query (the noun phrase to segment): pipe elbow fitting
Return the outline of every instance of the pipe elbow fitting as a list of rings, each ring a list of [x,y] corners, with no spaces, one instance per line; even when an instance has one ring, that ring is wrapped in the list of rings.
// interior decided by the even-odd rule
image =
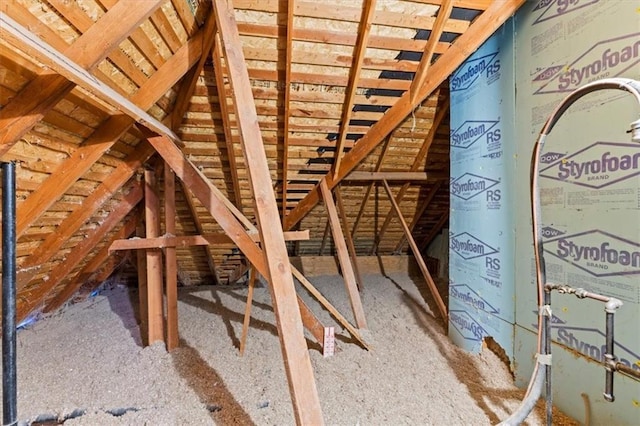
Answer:
[[[605,311],[609,313],[615,313],[615,311],[621,307],[622,307],[623,303],[622,301],[616,298],[611,298],[606,302],[605,307]]]

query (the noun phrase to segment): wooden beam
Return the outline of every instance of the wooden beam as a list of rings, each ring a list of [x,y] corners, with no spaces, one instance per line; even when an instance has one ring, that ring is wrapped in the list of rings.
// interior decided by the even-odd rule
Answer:
[[[193,246],[203,246],[233,243],[234,242],[227,234],[221,233],[215,234],[206,234],[187,236],[177,236],[169,235],[153,238],[139,238],[124,240],[118,240],[114,241],[109,249],[110,251],[138,249],[182,247]],[[309,230],[303,231],[289,231],[284,233],[285,241],[309,240]],[[254,232],[248,232],[248,234],[254,242],[260,242],[260,238],[258,234]]]
[[[319,251],[319,255],[321,256],[323,255],[326,244],[330,231],[330,221],[328,217],[327,216],[327,221],[325,227],[325,229],[323,233],[323,237],[321,243]]]
[[[345,100],[343,106],[338,137],[336,144],[336,150],[334,155],[333,172],[334,180],[338,175],[344,152],[344,147],[349,128],[355,97],[367,47],[373,18],[375,14],[376,0],[370,0],[364,2],[353,59],[352,65],[349,72],[349,79],[346,90]]]
[[[138,276],[138,285],[139,315],[140,321],[139,328],[143,345],[149,345],[148,337],[147,333],[148,329],[148,311],[147,288],[147,275],[146,252],[142,251],[136,251],[136,265]],[[136,234],[139,238],[143,238],[146,236],[144,220],[145,212],[143,208],[140,208],[139,216],[139,223],[136,229]]]
[[[30,226],[85,173],[89,170],[94,163],[123,136],[135,122],[133,118],[118,114],[109,118],[75,151],[25,200],[18,205],[17,236],[23,235]],[[198,51],[202,44],[202,32],[188,43],[174,55],[131,97],[131,101],[143,109],[148,109],[169,90],[195,61],[193,53]],[[138,148],[144,152],[149,151],[149,145]]]
[[[163,274],[162,251],[159,249],[147,249],[146,254],[147,278],[147,298],[148,344],[150,345],[157,341],[164,341],[164,321],[163,298]],[[145,169],[144,174],[145,224],[145,233],[146,237],[153,238],[159,236],[160,232],[160,209],[159,190],[157,182],[156,170]]]
[[[358,328],[366,329],[367,327],[364,311],[356,283],[354,272],[349,257],[344,237],[331,191],[323,180],[320,186],[322,193],[323,199],[328,216],[333,238],[346,288],[354,315]]]
[[[50,292],[53,289],[63,280],[68,277],[75,267],[81,262],[86,259],[86,255],[103,239],[105,235],[120,223],[126,216],[139,202],[142,198],[142,189],[140,185],[136,185],[132,189],[101,223],[99,226],[89,232],[86,236],[66,257],[65,262],[60,262],[48,276],[48,280],[41,283],[38,287],[33,290],[24,290],[18,293],[18,301],[17,316],[19,321],[25,318],[31,311],[42,303]]]
[[[380,181],[384,180],[399,181],[427,181],[431,174],[424,172],[377,172],[355,171],[344,178],[344,180],[351,181]]]
[[[165,285],[166,307],[166,340],[167,350],[171,351],[179,346],[178,319],[177,282],[177,256],[175,247],[166,247],[164,250],[165,264]],[[164,165],[164,204],[165,226],[165,232],[170,235],[174,235],[176,231],[175,221],[176,217],[175,192],[175,174],[167,164]]]
[[[73,296],[102,266],[110,257],[110,253],[108,249],[109,244],[105,244],[92,258],[73,279],[68,285],[67,285],[50,300],[48,301],[43,310],[46,313],[51,312],[58,308]],[[125,223],[115,234],[111,240],[126,238],[135,232],[136,227],[138,223],[138,217],[132,214]],[[116,262],[108,268],[112,271],[121,263]],[[109,272],[107,276],[112,275]]]
[[[44,240],[21,265],[21,269],[29,269],[47,263],[70,237],[78,231],[83,224],[92,217],[94,213],[116,193],[131,177],[135,172],[154,152],[153,148],[146,142],[142,142],[132,154],[118,165],[111,173],[108,181],[102,183],[72,212],[56,227],[56,231],[49,234]],[[25,274],[18,279],[18,289],[24,288],[37,272],[30,274]]]
[[[231,128],[230,113],[227,102],[227,91],[224,79],[224,71],[221,59],[222,54],[221,49],[221,43],[220,36],[216,35],[214,47],[212,53],[212,57],[214,65],[214,73],[218,95],[220,110],[225,138],[225,145],[227,152],[233,192],[233,198],[238,209],[242,212],[242,197],[237,170],[237,165],[235,155],[233,138]]]
[[[387,182],[384,180],[382,181],[386,191],[404,231],[406,238],[409,243],[419,267],[437,305],[444,323],[446,324],[448,320],[448,315],[447,308],[436,286],[417,246],[406,223],[399,207]]]
[[[263,255],[267,265],[266,276],[270,287],[283,358],[285,363],[295,418],[298,424],[313,424],[320,425],[324,423],[310,360],[304,338],[299,305],[294,297],[295,291],[291,270],[274,192],[272,188],[271,179],[263,144],[249,78],[231,0],[217,0],[213,2],[216,19],[220,32],[234,97],[234,105],[250,181],[255,202],[254,206],[263,247]]]
[[[281,216],[283,221],[286,216],[287,210],[288,184],[288,164],[289,142],[289,125],[291,97],[291,65],[293,61],[293,46],[294,16],[295,0],[287,0],[287,16],[286,35],[285,58],[285,85],[283,123],[284,121],[283,138],[282,144],[283,146],[282,156],[283,154],[282,169],[282,197]]]
[[[5,40],[15,47],[32,56],[42,63],[72,82],[82,87],[98,98],[113,105],[138,122],[144,122],[146,126],[156,132],[165,134],[175,142],[180,140],[168,127],[156,120],[144,110],[124,98],[120,94],[104,83],[94,77],[84,69],[48,44],[30,32],[8,16],[0,12],[0,32]]]
[[[256,271],[254,267],[250,267],[250,271],[248,287],[248,291],[243,322],[242,334],[241,335],[239,351],[239,355],[243,356],[245,348],[246,343],[246,339],[250,323],[251,313],[251,309],[256,278]]]
[[[348,221],[346,211],[344,207],[340,186],[337,186],[334,190],[336,198],[336,203],[338,212],[341,219],[348,251],[352,263],[357,284],[360,292],[364,291],[364,282],[360,273],[357,258],[357,254],[351,234],[349,232],[350,227]]]
[[[185,80],[181,86],[176,98],[170,120],[170,127],[175,131],[180,125],[185,112],[192,97],[199,78],[204,68],[204,65],[211,51],[215,38],[215,18],[210,14],[202,31],[204,35],[203,37],[202,52],[196,65],[192,67],[185,76]]]
[[[92,69],[112,51],[136,28],[162,4],[162,0],[154,0],[141,3],[136,0],[119,1],[115,7],[110,10],[95,24],[64,51],[65,56],[86,69]],[[52,108],[68,93],[74,88],[64,77],[54,75],[49,71],[42,70],[15,98],[0,111],[0,158]]]
[[[417,98],[419,94],[419,89],[423,84],[427,76],[436,47],[443,32],[447,21],[451,14],[453,7],[453,0],[442,0],[433,28],[432,28],[418,67],[409,90],[411,103],[417,103]]]
[[[526,1],[524,0],[494,1],[487,10],[475,20],[465,32],[459,36],[453,45],[430,67],[430,71],[424,83],[419,89],[419,93],[414,102],[410,102],[410,93],[405,93],[397,101],[367,133],[363,136],[349,153],[345,154],[342,164],[335,179],[330,173],[325,178],[327,186],[332,189],[343,179],[405,119],[417,105],[425,99],[467,58]],[[285,220],[285,230],[291,229],[319,203],[321,194],[320,183],[314,189],[309,192],[287,216]]]

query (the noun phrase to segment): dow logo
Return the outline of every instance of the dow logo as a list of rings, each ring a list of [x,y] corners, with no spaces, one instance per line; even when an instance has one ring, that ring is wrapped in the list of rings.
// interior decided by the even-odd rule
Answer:
[[[449,313],[449,320],[451,324],[461,335],[466,340],[477,341],[481,341],[483,337],[488,335],[487,331],[474,319],[465,311],[459,310],[451,310]]]
[[[573,154],[569,155],[554,163],[540,172],[540,176],[551,179],[570,183],[581,186],[597,189],[605,187],[630,178],[640,174],[640,145],[636,144],[613,143],[609,142],[597,142]]]
[[[449,285],[449,291],[450,297],[456,298],[464,303],[472,306],[477,309],[493,314],[499,314],[499,310],[495,308],[486,300],[479,295],[476,291],[466,284]]]
[[[450,249],[463,258],[463,259],[468,260],[477,258],[497,253],[499,251],[466,232],[464,232],[459,234],[452,236],[450,240]]]
[[[549,226],[548,226],[541,228],[542,237],[545,238],[552,238],[565,234],[565,232],[554,228]]]
[[[464,200],[468,200],[497,185],[501,182],[500,181],[469,173],[465,173],[465,174],[452,181],[450,185],[450,193],[455,196]]]
[[[499,71],[500,67],[500,61],[497,59],[498,51],[486,55],[468,60],[464,63],[450,79],[450,91],[453,92],[465,90],[471,87],[476,80],[483,74],[489,77]]]
[[[598,2],[600,0],[540,0],[534,9],[534,12],[541,11],[539,17],[534,21],[534,25],[546,21],[562,16]]]
[[[617,77],[636,66],[640,61],[640,32],[598,42],[584,52],[580,56],[534,93],[537,94],[570,92],[587,83],[599,79]]]
[[[554,162],[558,160],[564,156],[566,154],[554,152],[549,152],[547,153],[543,153],[540,157],[540,163],[545,164],[549,164]]]
[[[482,137],[489,134],[490,130],[494,128],[499,122],[498,120],[490,121],[485,121],[467,120],[461,124],[458,128],[451,132],[450,138],[452,147],[466,149],[472,145]]]
[[[632,275],[640,273],[640,244],[600,230],[591,230],[571,235],[564,235],[558,238],[546,241],[544,251],[596,277]]]

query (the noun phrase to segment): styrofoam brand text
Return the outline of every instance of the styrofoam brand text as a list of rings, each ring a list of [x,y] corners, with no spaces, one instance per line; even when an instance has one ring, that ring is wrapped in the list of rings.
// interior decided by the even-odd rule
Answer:
[[[455,235],[450,238],[450,248],[460,256],[467,260],[490,255],[498,252],[496,249],[478,239],[467,232],[464,232],[459,234]]]
[[[489,77],[496,73],[500,70],[500,60],[496,59],[499,52],[494,52],[478,58],[471,59],[465,62],[454,75],[450,79],[450,87],[451,92],[466,90],[483,74]]]
[[[599,79],[619,76],[640,62],[640,33],[634,33],[612,39],[600,41],[591,47],[572,63],[559,71],[556,77],[535,92],[536,94],[566,92],[572,91],[585,84]]]
[[[467,120],[465,122],[452,132],[450,138],[452,147],[461,148],[465,149],[469,147],[482,137],[486,135],[488,141],[495,139],[500,137],[500,129],[491,130],[500,122],[496,120],[492,121],[483,121]]]
[[[548,178],[571,183],[582,186],[599,189],[630,178],[640,173],[640,146],[635,144],[610,143],[606,142],[597,142],[585,148],[554,163],[541,171],[540,176]]]
[[[636,243],[600,230],[589,231],[567,236],[563,236],[557,239],[548,241],[547,244],[555,242],[555,249],[545,249],[545,251],[595,276],[608,276],[636,274],[640,273],[640,245]]]

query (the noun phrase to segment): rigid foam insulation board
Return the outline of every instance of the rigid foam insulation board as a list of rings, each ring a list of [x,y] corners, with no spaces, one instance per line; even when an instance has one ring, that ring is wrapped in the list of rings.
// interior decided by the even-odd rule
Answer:
[[[640,117],[640,106],[628,92],[617,90],[602,90],[583,97],[564,113],[546,140],[539,173],[544,252],[548,281],[566,284],[620,299],[624,304],[615,315],[615,353],[623,363],[640,370],[640,178],[640,144],[630,142],[629,124]],[[640,80],[640,4],[636,1],[584,1],[546,0],[526,3],[516,16],[515,34],[516,64],[516,131],[521,137],[516,148],[517,162],[516,187],[516,321],[515,372],[518,383],[528,382],[533,365],[537,307],[529,205],[529,164],[535,140],[551,111],[572,91],[589,82],[603,78],[624,77]],[[603,397],[605,370],[599,363],[603,359],[605,339],[604,303],[553,292],[552,297],[553,379],[554,401],[561,409],[579,420],[586,421],[585,400],[589,403],[591,424],[637,424],[640,414],[640,382],[615,374],[614,403],[606,402]]]
[[[464,324],[480,324],[489,314],[477,307],[487,304],[488,297],[473,299],[472,294],[503,297],[490,306],[500,306],[502,322],[515,322],[513,347],[505,347],[507,338],[497,339],[512,359],[518,385],[527,385],[536,351],[537,299],[533,254],[529,188],[531,156],[536,139],[547,118],[564,97],[583,84],[602,78],[625,77],[640,80],[640,4],[636,1],[596,1],[542,0],[526,2],[516,15],[510,30],[505,26],[480,50],[500,52],[500,57],[508,57],[507,48],[515,57],[514,62],[500,61],[500,79],[512,76],[511,85],[503,84],[504,92],[487,94],[475,109],[466,102],[454,101],[455,78],[469,62],[452,77],[451,193],[452,201],[450,247],[450,273],[452,287],[465,280],[474,283],[467,294],[451,297],[450,310],[465,312]],[[640,144],[630,143],[629,123],[639,118],[640,106],[629,93],[617,90],[603,90],[583,97],[564,113],[546,141],[539,174],[547,281],[566,284],[623,300],[624,305],[616,314],[615,351],[621,362],[640,370]],[[552,293],[553,382],[554,403],[576,419],[594,424],[636,424],[640,414],[640,382],[615,374],[615,403],[606,402],[603,397],[605,371],[601,364],[604,349],[605,311],[601,302]],[[481,152],[465,163],[456,132],[464,131],[464,121],[492,119],[475,117],[500,109],[501,132],[513,125],[513,136],[502,138],[503,161],[487,164]],[[468,184],[467,189],[501,185],[501,221],[490,221],[488,210],[465,208],[465,203],[478,198],[471,193],[461,202],[455,183],[466,173],[482,176],[486,183]],[[474,271],[459,259],[460,247],[473,247],[484,257],[500,255],[501,294],[472,276]],[[454,341],[471,350],[477,348],[450,332]],[[509,230],[513,232],[506,246],[495,243]],[[459,239],[466,226],[473,238]],[[478,79],[489,79],[488,65]],[[479,335],[497,333],[486,326]],[[511,280],[513,287],[505,291],[503,281]],[[465,90],[480,92],[484,89],[469,87]],[[485,272],[476,265],[478,276]],[[502,312],[514,312],[512,318]]]
[[[515,145],[513,115],[514,106],[513,21],[508,21],[450,77],[451,114],[450,121],[451,133],[450,137],[451,155],[449,258],[449,335],[453,341],[471,352],[479,352],[485,337],[490,336],[501,345],[509,356],[513,356],[514,292],[514,221],[509,176],[513,175],[513,149]]]

